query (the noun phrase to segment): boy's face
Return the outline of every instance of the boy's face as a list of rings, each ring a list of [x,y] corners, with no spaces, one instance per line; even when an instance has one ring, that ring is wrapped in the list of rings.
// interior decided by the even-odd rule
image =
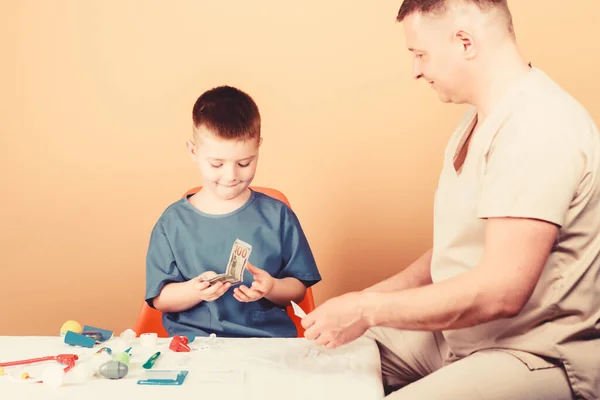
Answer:
[[[244,141],[220,139],[205,128],[201,126],[196,131],[195,137],[196,142],[190,140],[186,143],[193,160],[199,167],[204,187],[208,189],[219,198],[225,200],[231,200],[244,193],[254,178],[257,166],[261,138],[252,139]]]

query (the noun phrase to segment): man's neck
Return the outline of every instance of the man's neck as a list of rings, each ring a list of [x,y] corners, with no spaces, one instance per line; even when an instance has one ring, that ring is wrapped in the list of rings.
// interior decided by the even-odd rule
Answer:
[[[487,59],[482,63],[480,72],[478,76],[477,88],[474,94],[472,103],[476,108],[478,112],[478,120],[481,122],[489,115],[499,100],[506,94],[507,90],[527,74],[531,70],[531,66],[522,57],[514,43],[508,43],[488,55]]]

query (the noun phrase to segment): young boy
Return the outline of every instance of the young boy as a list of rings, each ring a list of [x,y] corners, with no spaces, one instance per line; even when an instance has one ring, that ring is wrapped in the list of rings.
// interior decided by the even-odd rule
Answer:
[[[285,309],[291,300],[297,302],[303,298],[307,288],[321,280],[312,252],[295,213],[283,203],[249,188],[255,174],[261,141],[261,117],[257,106],[249,95],[233,87],[223,86],[207,91],[198,98],[193,108],[193,139],[186,143],[191,157],[198,166],[204,187],[197,193],[175,202],[164,211],[152,231],[147,257],[146,278],[146,302],[163,313],[163,324],[169,335],[185,335],[206,336],[212,333],[226,337],[296,337],[297,331]],[[237,238],[250,245],[251,251],[240,285],[217,281],[213,284],[207,281],[218,274],[225,273],[232,247]]]

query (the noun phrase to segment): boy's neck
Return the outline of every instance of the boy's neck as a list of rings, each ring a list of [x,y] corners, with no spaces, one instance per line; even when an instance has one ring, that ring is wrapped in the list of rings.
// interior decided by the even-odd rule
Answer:
[[[247,202],[251,195],[251,190],[248,188],[238,196],[229,200],[225,200],[217,196],[208,189],[202,189],[197,193],[189,198],[189,202],[197,209],[205,214],[218,215],[228,214],[235,211],[241,207]]]

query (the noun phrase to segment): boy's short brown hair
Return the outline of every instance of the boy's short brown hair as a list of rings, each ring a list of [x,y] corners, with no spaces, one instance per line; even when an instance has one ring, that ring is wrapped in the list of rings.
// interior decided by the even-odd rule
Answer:
[[[201,127],[205,127],[213,134],[223,139],[234,140],[246,140],[260,137],[261,123],[261,118],[258,107],[252,98],[244,92],[236,88],[229,86],[220,86],[204,92],[196,101],[194,105],[192,114],[194,127],[194,133]]]

